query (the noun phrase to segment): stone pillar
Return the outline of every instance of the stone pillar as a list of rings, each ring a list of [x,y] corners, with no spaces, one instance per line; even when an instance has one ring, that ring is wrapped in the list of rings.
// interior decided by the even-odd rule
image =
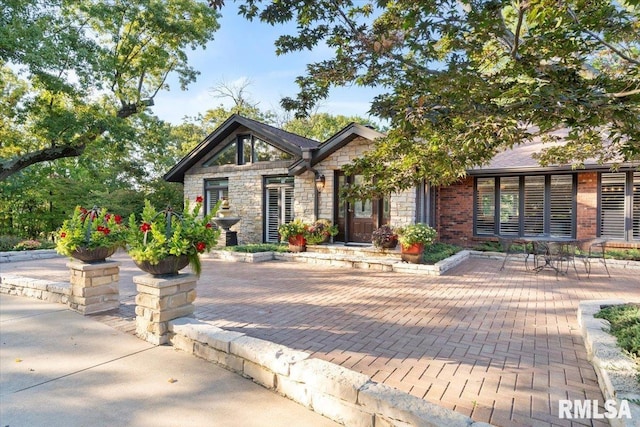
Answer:
[[[92,264],[74,260],[66,264],[70,271],[71,293],[68,303],[70,308],[85,315],[98,313],[119,308],[120,303],[119,298],[119,270],[120,262],[107,260],[107,261]]]
[[[134,276],[133,280],[136,285],[137,293],[135,300],[136,304],[136,334],[141,338],[155,345],[168,343],[168,321],[178,318],[191,316],[194,311],[194,305],[192,304],[196,297],[196,290],[197,276],[193,274],[179,274],[172,276],[159,276],[146,275]]]

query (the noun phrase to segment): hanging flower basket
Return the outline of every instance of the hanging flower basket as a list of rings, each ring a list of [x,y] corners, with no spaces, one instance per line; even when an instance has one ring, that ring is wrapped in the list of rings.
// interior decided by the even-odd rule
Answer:
[[[79,247],[70,254],[74,259],[82,261],[86,263],[91,263],[104,262],[106,258],[107,258],[114,254],[116,250],[116,247],[101,247],[93,248]]]
[[[148,261],[138,261],[134,260],[134,262],[138,268],[145,272],[155,276],[168,275],[175,275],[189,264],[189,257],[186,255],[174,256],[176,255],[170,255],[160,260],[157,264],[152,264]]]

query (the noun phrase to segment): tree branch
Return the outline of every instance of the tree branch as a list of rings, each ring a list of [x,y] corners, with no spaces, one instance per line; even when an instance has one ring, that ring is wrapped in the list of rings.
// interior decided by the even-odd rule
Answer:
[[[620,50],[604,40],[596,34],[588,29],[582,28],[583,33],[584,32],[600,43],[608,48],[620,57],[629,62],[640,66],[640,61],[630,57]],[[577,16],[574,11],[567,7],[567,11],[575,23],[579,26],[581,26]]]
[[[55,146],[33,152],[8,160],[0,162],[0,182],[11,175],[27,167],[40,162],[55,160],[61,158],[72,157],[76,157],[81,155],[85,149],[86,145],[85,143],[84,145],[74,146],[69,145]]]

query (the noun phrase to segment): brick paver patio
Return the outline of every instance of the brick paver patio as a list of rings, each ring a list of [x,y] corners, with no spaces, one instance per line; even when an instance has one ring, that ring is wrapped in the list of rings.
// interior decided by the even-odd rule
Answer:
[[[574,272],[557,280],[553,272],[529,273],[519,261],[508,262],[504,271],[499,271],[500,261],[470,259],[444,276],[436,277],[374,272],[282,262],[252,264],[234,263],[208,259],[203,261],[203,274],[198,285],[195,316],[221,327],[310,352],[315,356],[366,374],[378,381],[485,422],[500,426],[539,426],[608,425],[606,420],[558,420],[559,399],[603,400],[593,368],[588,361],[576,318],[577,305],[580,300],[619,298],[640,302],[640,270],[610,267],[612,277],[608,278],[602,266],[595,265],[590,279],[577,280]],[[94,316],[121,329],[133,331],[133,288],[130,277],[140,273],[124,254],[115,257],[121,261],[121,298],[124,304],[117,314]]]

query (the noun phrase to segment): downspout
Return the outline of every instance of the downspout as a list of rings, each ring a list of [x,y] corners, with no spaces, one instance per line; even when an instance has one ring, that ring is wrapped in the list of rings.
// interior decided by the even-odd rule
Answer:
[[[306,169],[314,173],[314,180],[313,184],[314,192],[314,221],[317,221],[319,216],[319,192],[317,187],[315,184],[315,179],[319,177],[319,172],[311,166],[312,152],[312,148],[302,148],[302,157],[303,163]]]

